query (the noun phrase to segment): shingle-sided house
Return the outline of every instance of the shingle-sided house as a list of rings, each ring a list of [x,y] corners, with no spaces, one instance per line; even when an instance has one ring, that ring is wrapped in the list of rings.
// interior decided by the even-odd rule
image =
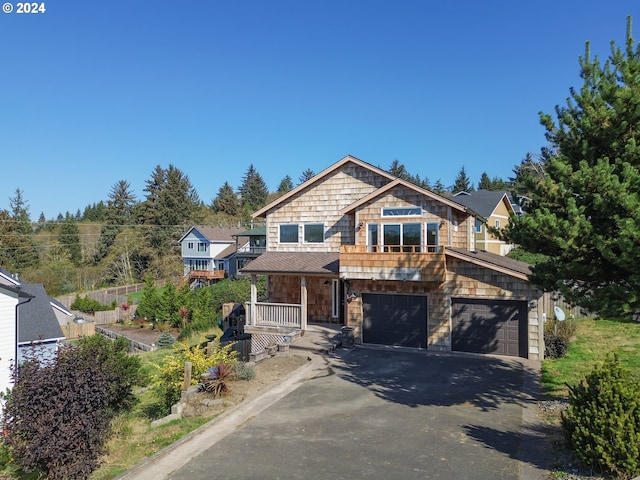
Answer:
[[[255,213],[254,217],[266,220],[266,252],[242,269],[252,280],[251,300],[247,307],[246,331],[252,333],[252,349],[257,350],[267,343],[285,341],[296,331],[306,329],[309,322],[332,322],[352,327],[355,341],[359,343],[409,347],[437,351],[457,351],[498,354],[541,359],[544,353],[541,319],[543,295],[528,281],[529,265],[502,256],[475,250],[475,218],[479,215],[466,206],[405,181],[354,157],[347,156]],[[267,275],[267,301],[258,303],[256,283],[259,275]]]
[[[241,228],[234,228],[203,226],[192,226],[179,240],[184,267],[184,276],[188,277],[189,283],[198,282],[210,283],[228,277],[234,277],[236,273],[236,263],[235,258],[237,237],[233,236],[245,230]],[[244,246],[245,242],[240,244]]]
[[[513,245],[505,242],[496,237],[488,231],[487,226],[493,227],[498,229],[503,228],[508,224],[512,215],[516,214],[513,203],[508,192],[504,190],[498,191],[491,191],[482,189],[474,192],[460,192],[453,196],[453,200],[471,209],[479,215],[475,220],[475,236],[476,248],[501,255],[507,255],[514,247]]]

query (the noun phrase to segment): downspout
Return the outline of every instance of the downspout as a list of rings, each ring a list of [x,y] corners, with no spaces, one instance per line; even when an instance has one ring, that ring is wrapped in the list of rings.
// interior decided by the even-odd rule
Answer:
[[[19,358],[18,354],[19,352],[18,344],[19,342],[19,312],[18,307],[27,303],[31,301],[33,297],[31,296],[22,302],[18,302],[15,306],[15,352],[14,356],[15,362],[15,371],[16,379],[17,381]]]

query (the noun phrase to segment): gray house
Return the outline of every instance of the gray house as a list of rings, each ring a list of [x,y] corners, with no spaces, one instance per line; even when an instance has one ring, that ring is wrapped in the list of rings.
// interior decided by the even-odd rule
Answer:
[[[60,326],[73,319],[73,314],[60,303],[48,296],[43,285],[23,282],[4,270],[0,270],[0,285],[16,288],[33,298],[21,304],[18,309],[17,334],[18,362],[24,360],[25,355],[32,346],[37,345],[41,349],[39,353],[44,358],[54,355],[59,345],[65,338]]]
[[[190,284],[194,285],[214,283],[224,278],[236,276],[236,264],[235,257],[237,247],[243,248],[248,243],[248,239],[235,236],[245,230],[241,228],[235,228],[204,226],[193,226],[179,239],[184,268],[184,275]]]

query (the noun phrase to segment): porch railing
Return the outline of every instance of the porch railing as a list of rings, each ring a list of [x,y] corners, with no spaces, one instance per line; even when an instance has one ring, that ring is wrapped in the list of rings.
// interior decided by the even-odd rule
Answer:
[[[296,304],[272,303],[261,302],[254,304],[253,312],[251,307],[251,303],[245,303],[246,319],[246,324],[253,326],[287,327],[296,328],[301,328],[301,305]]]

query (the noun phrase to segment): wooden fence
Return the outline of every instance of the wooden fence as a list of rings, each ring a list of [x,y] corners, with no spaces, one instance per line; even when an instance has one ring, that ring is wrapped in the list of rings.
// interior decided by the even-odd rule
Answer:
[[[156,349],[156,347],[152,345],[148,345],[129,338],[124,335],[117,333],[99,326],[96,326],[96,331],[101,334],[107,337],[112,339],[116,339],[120,337],[125,337],[130,343],[132,352],[138,351],[145,352],[152,351]]]
[[[546,314],[549,319],[555,318],[554,309],[553,311],[554,305],[560,306],[568,318],[586,318],[597,318],[597,315],[577,306],[572,305],[561,295],[556,292],[544,292],[544,302],[547,311]]]
[[[71,323],[61,326],[62,331],[66,339],[74,339],[94,335],[96,331],[95,323],[91,322],[81,324]]]

